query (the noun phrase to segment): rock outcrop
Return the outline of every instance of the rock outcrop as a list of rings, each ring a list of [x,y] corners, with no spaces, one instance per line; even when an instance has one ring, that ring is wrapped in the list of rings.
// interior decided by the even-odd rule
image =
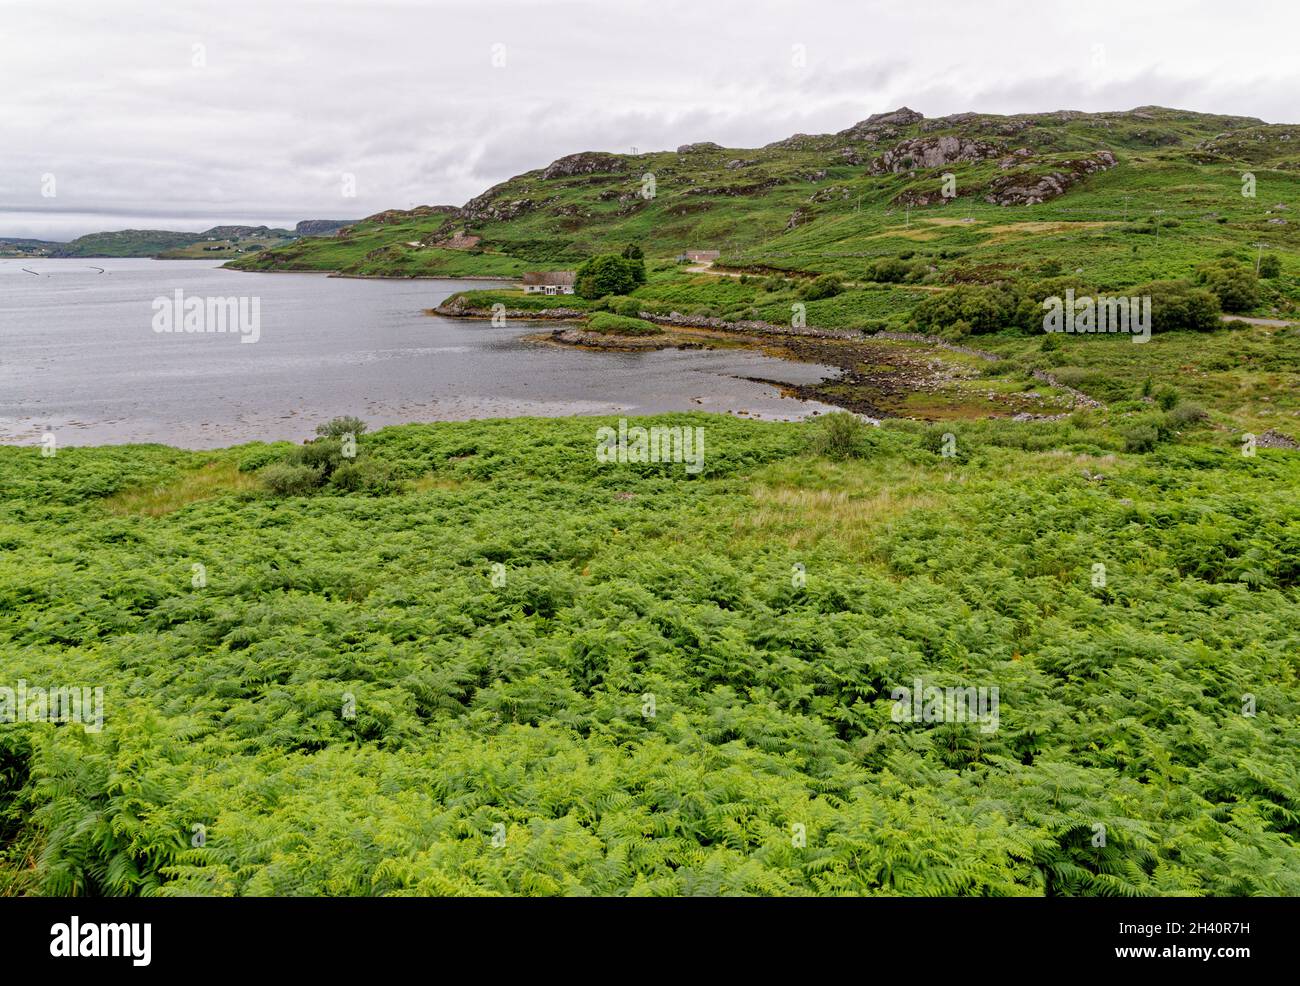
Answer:
[[[1300,444],[1289,436],[1274,429],[1270,429],[1259,435],[1256,441],[1257,446],[1268,448],[1300,449]]]
[[[1001,205],[1024,205],[1037,204],[1060,196],[1088,175],[1110,169],[1118,163],[1113,153],[1103,150],[1081,158],[1054,163],[1054,170],[1043,175],[1028,170],[996,178],[990,185],[984,200],[990,203]]]
[[[874,114],[837,134],[838,138],[854,141],[876,142],[882,139],[896,138],[902,129],[925,120],[923,115],[905,106],[886,113]]]
[[[459,217],[471,226],[490,221],[505,221],[515,218],[536,207],[538,203],[527,197],[510,200],[505,200],[502,194],[505,188],[505,182],[490,189],[466,203],[460,211]]]
[[[604,152],[580,152],[557,159],[541,171],[541,178],[545,180],[597,173],[616,173],[626,170],[627,164],[620,156]]]
[[[293,232],[298,236],[321,236],[331,234],[344,227],[351,225],[356,220],[306,220],[298,222]]]
[[[1000,146],[955,135],[915,138],[903,141],[873,160],[870,167],[871,174],[895,173],[923,168],[936,168],[958,163],[976,161],[998,156],[1003,152]]]

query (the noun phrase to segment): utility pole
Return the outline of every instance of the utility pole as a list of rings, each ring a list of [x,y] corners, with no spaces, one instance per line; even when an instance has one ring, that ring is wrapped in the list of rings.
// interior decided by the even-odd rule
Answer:
[[[1123,196],[1124,204],[1124,221],[1127,222],[1128,218],[1128,204],[1131,197],[1130,195]]]
[[[905,225],[910,227],[910,201],[906,205],[906,214]]]
[[[1258,249],[1257,252],[1256,274],[1258,277],[1262,259],[1262,251],[1263,247],[1268,245],[1258,241],[1256,245]]]

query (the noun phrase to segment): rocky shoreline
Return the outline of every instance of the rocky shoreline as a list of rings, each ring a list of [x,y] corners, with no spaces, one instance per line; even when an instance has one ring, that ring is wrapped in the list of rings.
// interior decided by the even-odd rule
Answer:
[[[924,351],[890,345],[897,342],[916,343],[990,362],[1001,361],[1000,355],[920,333],[884,331],[873,332],[786,326],[755,320],[729,321],[713,317],[641,312],[640,318],[666,329],[662,334],[650,336],[622,336],[590,331],[580,324],[591,312],[567,307],[541,309],[505,309],[496,313],[511,319],[566,322],[566,326],[524,337],[531,342],[597,351],[642,352],[666,349],[752,348],[781,359],[837,369],[840,374],[816,384],[780,385],[791,396],[833,405],[875,418],[897,416],[915,396],[958,399],[956,388],[980,375]],[[1035,371],[1033,378],[1065,394],[1069,405],[1051,407],[1052,399],[1033,391],[999,398],[992,389],[980,392],[990,401],[1006,400],[1003,413],[992,416],[1021,421],[1060,419],[1076,409],[1101,407],[1097,401],[1074,388],[1059,383],[1048,372]],[[455,318],[491,318],[492,311],[467,304],[458,296],[427,312]]]

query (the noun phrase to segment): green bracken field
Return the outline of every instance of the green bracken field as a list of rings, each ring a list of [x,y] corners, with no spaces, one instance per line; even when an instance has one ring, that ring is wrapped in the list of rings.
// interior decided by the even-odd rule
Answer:
[[[16,678],[105,687],[103,731],[38,723],[0,731],[0,885],[7,894],[1299,894],[1300,454],[1266,447],[1244,456],[1235,436],[1202,422],[1174,432],[1175,403],[1156,446],[1138,453],[1104,420],[959,425],[954,454],[944,455],[937,426],[896,421],[879,428],[749,422],[704,414],[657,420],[705,428],[707,467],[693,479],[676,463],[597,463],[593,433],[609,419],[515,420],[401,426],[362,436],[360,456],[390,477],[382,488],[281,497],[255,481],[290,445],[199,453],[153,446],[60,450],[0,448],[0,638]],[[913,683],[999,688],[1000,724],[895,722],[890,689]]]

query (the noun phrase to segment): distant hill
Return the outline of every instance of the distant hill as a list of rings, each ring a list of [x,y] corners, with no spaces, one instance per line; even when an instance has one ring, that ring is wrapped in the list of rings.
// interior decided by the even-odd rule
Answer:
[[[88,234],[68,242],[59,242],[14,238],[0,238],[0,256],[33,256],[98,258],[111,257],[155,257],[165,259],[179,259],[229,256],[281,246],[302,237],[327,235],[347,225],[347,220],[303,220],[292,230],[263,226],[229,225],[217,226],[199,233],[161,230],[122,230]]]
[[[64,244],[56,242],[25,238],[0,237],[0,257],[30,257],[49,256]]]
[[[187,246],[201,238],[203,234],[156,230],[129,230],[124,230],[89,234],[59,246],[51,255],[55,257],[145,257],[154,256],[166,251]]]

